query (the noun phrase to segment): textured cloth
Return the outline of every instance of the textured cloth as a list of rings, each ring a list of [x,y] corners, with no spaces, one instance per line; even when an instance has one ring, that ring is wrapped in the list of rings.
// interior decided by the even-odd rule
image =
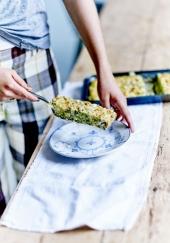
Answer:
[[[3,183],[1,184],[0,182],[0,207],[2,210],[5,201],[8,202],[8,201],[15,190],[17,185],[17,177],[14,169],[14,165],[12,155],[10,151],[8,138],[7,138],[5,130],[2,123],[0,123],[0,138],[2,138],[4,139],[0,139],[0,181]],[[0,216],[2,212],[1,210],[0,214]]]
[[[49,29],[47,21],[47,15],[44,0],[0,0],[0,36],[11,42],[16,46],[22,48],[28,49],[39,48],[45,49],[49,48],[50,43],[49,36]]]
[[[19,180],[34,150],[46,124],[51,114],[51,110],[46,103],[41,101],[37,102],[31,102],[27,100],[17,100],[19,101],[4,102],[0,107],[0,130],[4,130],[0,132],[2,134],[0,145],[1,149],[0,158],[0,164],[1,180],[3,177],[2,186],[4,190],[10,179],[11,181],[11,173],[9,173],[9,168],[14,169],[17,175],[17,180]],[[30,51],[14,47],[14,48],[6,50],[0,52],[0,68],[6,68],[13,69],[32,87],[34,91],[50,100],[56,95],[58,94],[58,84],[55,69],[49,49],[43,50],[42,49]],[[5,156],[11,151],[12,157],[12,162],[9,164],[10,158]],[[6,141],[8,139],[8,143],[5,147]],[[6,179],[6,174],[10,175]],[[4,196],[0,196],[1,200]],[[6,172],[3,171],[6,167]]]
[[[128,230],[133,226],[146,200],[151,175],[158,145],[162,116],[162,104],[154,105],[142,105],[130,107],[136,127],[136,131],[125,144],[118,148],[108,155],[99,158],[87,159],[71,159],[58,155],[49,148],[49,139],[54,130],[63,125],[63,121],[56,118],[45,140],[45,142],[23,179],[6,212],[2,217],[1,224],[13,228],[23,230],[45,232],[52,232],[71,229],[85,225],[89,226],[95,229],[104,230],[123,229]],[[68,87],[65,91],[66,95],[73,93],[77,97],[80,87],[66,86]]]
[[[6,40],[0,36],[0,51],[12,48],[15,46],[10,42]]]

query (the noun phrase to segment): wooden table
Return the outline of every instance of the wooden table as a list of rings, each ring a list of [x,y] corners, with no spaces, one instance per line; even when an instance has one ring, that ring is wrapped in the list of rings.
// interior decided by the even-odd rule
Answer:
[[[112,66],[113,71],[123,71],[132,70],[170,68],[170,0],[110,0],[103,12],[101,18],[102,26],[109,58]],[[128,232],[112,231],[95,231],[87,229],[77,230],[65,233],[49,234],[39,234],[15,231],[4,227],[0,227],[0,242],[5,243],[51,243],[55,242],[64,243],[74,243],[78,242],[87,243],[157,243],[163,242],[164,243],[170,243],[170,232],[169,228],[170,222],[170,103],[164,106],[164,115],[158,151],[153,172],[147,203],[142,211],[138,220],[132,230]],[[93,66],[85,49],[84,49],[71,76],[71,80],[79,80],[86,75],[94,72]],[[36,151],[37,151],[41,145],[40,143]]]

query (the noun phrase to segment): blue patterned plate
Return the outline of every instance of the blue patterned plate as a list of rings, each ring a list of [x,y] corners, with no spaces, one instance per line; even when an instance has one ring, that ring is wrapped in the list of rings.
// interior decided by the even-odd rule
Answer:
[[[55,131],[52,135],[49,142],[52,149],[57,153],[63,155],[67,157],[76,158],[87,158],[98,157],[106,154],[110,152],[119,146],[127,141],[130,135],[130,130],[126,125],[118,121],[112,123],[111,127],[105,130],[100,129],[92,126],[71,122],[71,123],[64,125]]]

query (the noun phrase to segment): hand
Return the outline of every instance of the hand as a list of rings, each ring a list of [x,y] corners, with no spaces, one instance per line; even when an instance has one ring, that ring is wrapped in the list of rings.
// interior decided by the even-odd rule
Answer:
[[[103,72],[103,71],[98,73],[98,92],[102,106],[103,106],[107,108],[113,107],[115,111],[117,114],[117,118],[122,118],[126,121],[132,132],[134,132],[134,127],[130,112],[129,112],[126,99],[120,90],[113,76],[111,71]]]
[[[0,68],[0,101],[4,101],[12,99],[28,99],[32,101],[37,101],[37,98],[28,91],[31,91],[31,87],[29,87],[25,81],[17,74],[15,70],[3,68]]]

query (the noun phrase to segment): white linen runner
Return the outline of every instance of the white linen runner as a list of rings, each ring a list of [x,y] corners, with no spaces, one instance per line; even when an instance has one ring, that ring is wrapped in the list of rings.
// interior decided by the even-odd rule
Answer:
[[[23,180],[8,208],[1,219],[0,224],[16,229],[40,232],[53,232],[71,229],[86,225],[95,229],[102,230],[109,230],[120,229],[129,230],[134,224],[146,200],[152,171],[157,150],[162,120],[162,104],[154,104],[152,105],[141,105],[129,107],[133,117],[136,129],[135,133],[131,135],[130,139],[126,143],[109,154],[100,158],[86,159],[73,159],[64,157],[57,154],[51,150],[48,143],[51,135],[54,130],[66,122],[56,118],[53,123],[45,142]],[[81,84],[67,84],[63,94],[79,98]]]

